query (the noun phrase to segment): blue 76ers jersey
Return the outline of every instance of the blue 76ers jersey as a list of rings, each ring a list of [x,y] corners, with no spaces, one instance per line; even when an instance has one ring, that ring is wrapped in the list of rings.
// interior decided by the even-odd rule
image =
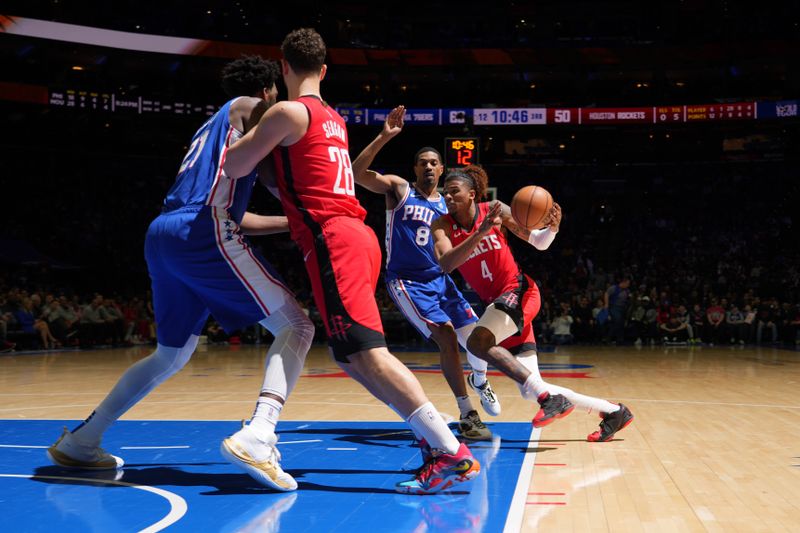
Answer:
[[[164,211],[168,212],[189,206],[210,206],[225,209],[237,224],[241,221],[252,193],[256,175],[255,171],[238,179],[230,179],[223,170],[222,166],[227,149],[243,135],[229,122],[229,110],[235,99],[227,102],[195,133],[190,146],[182,162],[175,181],[164,201]]]
[[[445,199],[440,194],[437,200],[427,200],[410,184],[405,195],[393,210],[387,210],[386,246],[387,252],[387,279],[398,278],[417,281],[428,281],[442,275],[442,271],[435,257],[430,227],[434,220],[447,213]]]

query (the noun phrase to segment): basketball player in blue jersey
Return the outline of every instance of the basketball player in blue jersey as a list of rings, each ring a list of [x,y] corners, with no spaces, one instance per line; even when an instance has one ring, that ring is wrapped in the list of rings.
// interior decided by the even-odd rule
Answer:
[[[180,370],[191,358],[209,313],[229,331],[259,322],[276,337],[267,353],[265,379],[250,423],[222,442],[221,454],[265,486],[285,492],[298,488],[295,480],[281,469],[275,429],[281,409],[299,376],[314,333],[313,325],[271,266],[252,249],[243,235],[288,231],[286,217],[267,217],[245,212],[257,175],[256,170],[236,179],[227,176],[222,167],[228,148],[253,127],[276,98],[277,65],[257,57],[246,57],[228,64],[223,71],[223,89],[233,98],[219,109],[196,133],[178,171],[176,181],[168,193],[161,213],[151,224],[146,234],[145,254],[151,279],[158,340],[156,351],[127,370],[110,393],[84,422],[61,437],[47,452],[52,462],[67,468],[100,470],[122,468],[123,461],[98,447],[107,428],[158,385]]]
[[[386,277],[388,292],[403,315],[425,338],[432,338],[439,346],[442,371],[455,397],[460,411],[459,432],[465,438],[475,440],[490,440],[493,436],[473,408],[466,390],[458,346],[464,346],[478,318],[451,278],[443,272],[434,254],[429,225],[447,211],[444,199],[438,192],[437,187],[443,168],[439,151],[429,147],[422,148],[415,154],[414,167],[415,181],[411,184],[404,178],[394,175],[383,175],[368,169],[380,149],[403,129],[404,106],[399,106],[390,112],[380,133],[361,153],[352,164],[356,182],[371,191],[385,195],[387,212],[386,243],[387,256]],[[478,394],[485,412],[496,417],[502,408],[486,377],[487,363],[467,352],[467,358],[473,370],[466,380]]]

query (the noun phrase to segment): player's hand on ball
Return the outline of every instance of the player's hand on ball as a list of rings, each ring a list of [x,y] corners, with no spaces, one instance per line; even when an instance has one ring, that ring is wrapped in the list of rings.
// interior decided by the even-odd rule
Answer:
[[[558,232],[562,217],[560,205],[554,202],[546,221],[545,226],[550,228],[551,231]]]
[[[501,202],[493,201],[486,216],[479,226],[479,232],[485,234],[489,232],[494,227],[498,227],[502,224],[501,211]]]

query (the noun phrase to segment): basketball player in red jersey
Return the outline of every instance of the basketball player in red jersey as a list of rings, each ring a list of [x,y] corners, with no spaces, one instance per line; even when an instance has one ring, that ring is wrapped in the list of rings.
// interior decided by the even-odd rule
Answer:
[[[602,418],[600,429],[587,437],[588,441],[607,441],[632,421],[633,416],[627,407],[576,393],[569,389],[544,382],[539,372],[532,322],[539,310],[541,302],[538,289],[534,281],[520,270],[508,245],[504,228],[540,250],[546,250],[554,240],[561,221],[561,207],[555,203],[545,221],[545,229],[531,231],[519,225],[513,218],[509,206],[499,201],[478,203],[487,191],[488,177],[481,167],[475,165],[448,172],[444,184],[444,194],[449,214],[435,220],[431,228],[434,239],[434,250],[443,270],[448,273],[458,268],[464,278],[488,306],[468,340],[468,349],[475,355],[482,358],[516,381],[523,397],[531,401],[537,400],[541,407],[533,419],[533,426],[541,427],[569,414],[575,405],[600,412]]]
[[[300,29],[290,33],[281,45],[283,75],[290,101],[281,102],[269,109],[256,126],[227,152],[224,170],[230,176],[246,175],[267,155],[272,154],[275,164],[275,178],[292,237],[300,247],[311,282],[313,294],[327,331],[331,352],[340,367],[406,420],[415,432],[429,443],[431,455],[413,479],[397,484],[396,490],[405,493],[423,494],[437,492],[477,476],[481,467],[464,444],[460,444],[426,396],[416,377],[387,350],[378,307],[374,296],[381,265],[380,247],[373,231],[364,224],[365,211],[355,197],[355,182],[349,154],[346,125],[337,112],[322,100],[319,87],[327,69],[324,63],[326,48],[322,39],[313,29]]]

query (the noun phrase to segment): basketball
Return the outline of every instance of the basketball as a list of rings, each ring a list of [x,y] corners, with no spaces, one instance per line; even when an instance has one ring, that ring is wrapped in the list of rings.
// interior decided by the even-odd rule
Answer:
[[[512,215],[516,222],[527,229],[531,230],[544,228],[544,222],[553,205],[553,199],[550,193],[542,187],[533,185],[529,185],[522,188],[516,192],[512,199],[510,207]]]

